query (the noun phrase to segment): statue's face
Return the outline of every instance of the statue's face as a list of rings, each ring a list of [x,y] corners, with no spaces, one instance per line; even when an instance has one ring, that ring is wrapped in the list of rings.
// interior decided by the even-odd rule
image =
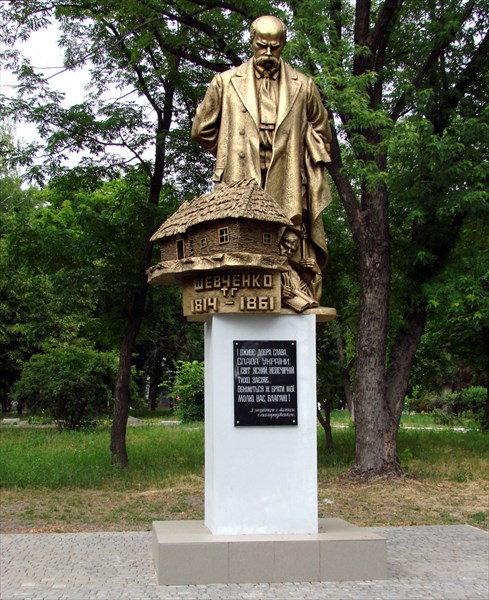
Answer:
[[[286,233],[281,240],[279,245],[280,253],[281,254],[289,257],[296,253],[299,243],[298,239],[296,235],[292,233]]]
[[[276,22],[271,19],[264,18],[260,20],[256,27],[255,34],[252,40],[251,45],[254,55],[255,62],[261,67],[267,70],[278,68],[280,58],[284,45],[283,32]]]

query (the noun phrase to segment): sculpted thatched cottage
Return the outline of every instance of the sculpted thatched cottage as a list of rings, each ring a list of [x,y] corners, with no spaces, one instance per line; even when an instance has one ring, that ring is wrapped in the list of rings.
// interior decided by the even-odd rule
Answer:
[[[284,270],[285,260],[279,255],[279,237],[285,226],[292,224],[280,206],[251,179],[220,187],[215,191],[184,202],[174,214],[165,221],[151,239],[160,244],[161,262],[148,271],[150,283],[177,283],[184,276],[217,269]]]
[[[280,206],[253,180],[242,180],[219,188],[215,191],[184,202],[174,214],[165,221],[151,239],[160,245],[160,262],[148,270],[148,281],[153,284],[176,284],[182,286],[183,313],[190,320],[204,320],[215,313],[269,313],[303,311],[309,305],[291,309],[287,306],[282,306],[281,279],[292,272],[287,257],[280,253],[279,242],[284,230],[293,225]],[[323,320],[330,320],[336,314],[333,308],[313,308],[314,313]],[[292,304],[289,295],[286,304]]]

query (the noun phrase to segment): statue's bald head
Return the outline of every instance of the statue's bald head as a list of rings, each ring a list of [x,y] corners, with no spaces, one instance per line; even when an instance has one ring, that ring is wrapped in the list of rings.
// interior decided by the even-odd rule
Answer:
[[[253,21],[250,28],[251,42],[252,44],[257,33],[264,35],[277,37],[280,39],[282,47],[285,45],[286,39],[286,26],[281,20],[274,16],[270,15],[265,15],[259,17]]]
[[[276,72],[280,66],[280,58],[286,39],[286,29],[284,23],[279,19],[273,16],[263,16],[256,19],[251,26],[251,47],[253,51],[255,65],[259,68],[269,73]]]

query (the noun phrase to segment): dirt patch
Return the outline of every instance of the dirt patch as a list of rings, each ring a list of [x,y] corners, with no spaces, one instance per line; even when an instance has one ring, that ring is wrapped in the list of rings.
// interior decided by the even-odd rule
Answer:
[[[185,481],[161,489],[131,490],[86,490],[72,489],[54,490],[26,489],[2,490],[1,495],[2,510],[0,528],[1,533],[39,533],[95,531],[150,530],[152,520],[193,519],[202,519],[204,510],[204,494],[202,477],[187,477]]]
[[[1,491],[1,533],[33,533],[150,530],[152,520],[204,519],[204,483],[202,477],[192,476],[176,481],[162,489],[122,490],[90,490],[68,489],[59,490],[19,489]],[[351,482],[340,478],[329,482],[320,482],[318,493],[319,515],[339,517],[361,526],[380,526],[470,524],[489,530],[489,482],[449,482],[435,483],[410,479],[391,480],[363,483]]]
[[[489,482],[446,482],[436,483],[411,479],[400,479],[363,483],[358,483],[341,480],[319,484],[319,516],[333,516],[340,517],[360,526],[384,526],[471,524],[489,530]]]

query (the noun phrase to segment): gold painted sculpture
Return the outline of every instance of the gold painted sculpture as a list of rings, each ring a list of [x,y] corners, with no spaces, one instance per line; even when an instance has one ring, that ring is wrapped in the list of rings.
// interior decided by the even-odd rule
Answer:
[[[192,130],[192,136],[216,156],[214,191],[185,202],[161,226],[151,239],[160,245],[160,262],[148,270],[148,282],[155,284],[178,284],[183,288],[183,313],[189,320],[202,321],[217,313],[314,313],[318,321],[329,321],[337,316],[334,308],[319,307],[322,280],[321,271],[328,258],[321,213],[330,201],[329,189],[323,175],[324,164],[329,161],[330,127],[318,91],[312,80],[283,63],[281,56],[286,36],[285,25],[276,17],[266,16],[255,20],[250,30],[253,58],[241,66],[214,77],[202,103],[198,108]]]
[[[283,208],[298,236],[302,236],[294,261],[313,259],[321,272],[327,261],[327,249],[322,220],[322,212],[332,198],[323,173],[325,163],[330,161],[329,155],[331,134],[326,111],[313,81],[284,63],[280,57],[286,41],[286,29],[282,21],[272,16],[261,16],[251,25],[251,43],[253,57],[242,65],[214,77],[201,104],[197,110],[192,130],[192,137],[217,158],[213,179],[215,186],[252,178]]]

